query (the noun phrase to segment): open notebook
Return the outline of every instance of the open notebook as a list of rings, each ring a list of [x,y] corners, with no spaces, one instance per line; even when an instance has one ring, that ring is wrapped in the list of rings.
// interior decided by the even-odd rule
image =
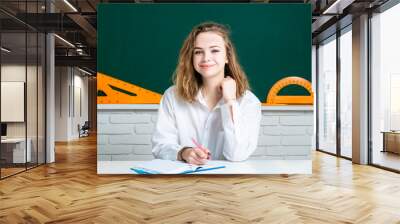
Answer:
[[[225,168],[225,166],[219,164],[209,160],[206,164],[198,166],[178,161],[155,159],[156,160],[146,161],[136,164],[133,168],[129,168],[138,174],[186,174],[205,171],[209,170]]]

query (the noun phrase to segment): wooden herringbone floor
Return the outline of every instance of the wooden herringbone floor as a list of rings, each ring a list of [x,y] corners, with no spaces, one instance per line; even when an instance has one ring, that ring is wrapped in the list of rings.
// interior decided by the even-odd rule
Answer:
[[[400,175],[368,166],[352,165],[350,161],[340,159],[321,153],[315,153],[313,163],[313,175],[271,175],[201,176],[136,176],[132,175],[100,176],[96,175],[96,144],[94,136],[66,144],[57,144],[56,153],[56,163],[40,167],[0,181],[0,223],[180,223],[352,223],[400,223]]]

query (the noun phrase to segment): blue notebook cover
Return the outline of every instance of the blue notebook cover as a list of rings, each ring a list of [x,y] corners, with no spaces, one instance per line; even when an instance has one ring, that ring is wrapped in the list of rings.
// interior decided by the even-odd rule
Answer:
[[[131,168],[131,170],[138,174],[187,174],[201,172],[218,169],[225,168],[225,165],[217,164],[212,164],[211,162],[202,166],[198,166],[185,163],[179,161],[161,160],[157,159],[155,160],[142,162]]]
[[[178,173],[175,174],[187,174],[200,172],[212,170],[218,169],[225,168],[225,166],[217,166],[219,167],[206,168],[198,167],[194,170],[189,170]],[[143,168],[140,168],[137,167],[133,168],[129,168],[134,171],[138,174],[164,174],[166,173],[161,173],[156,171]],[[171,172],[170,174],[172,174]]]

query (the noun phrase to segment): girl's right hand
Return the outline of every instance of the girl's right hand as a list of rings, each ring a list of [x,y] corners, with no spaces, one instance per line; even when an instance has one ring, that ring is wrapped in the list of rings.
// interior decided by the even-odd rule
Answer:
[[[208,157],[208,153],[206,153],[203,149],[199,148],[195,147],[197,148],[186,148],[182,150],[184,150],[181,154],[182,158],[188,163],[196,165],[202,165],[206,163]],[[209,150],[207,149],[206,149],[207,151]]]

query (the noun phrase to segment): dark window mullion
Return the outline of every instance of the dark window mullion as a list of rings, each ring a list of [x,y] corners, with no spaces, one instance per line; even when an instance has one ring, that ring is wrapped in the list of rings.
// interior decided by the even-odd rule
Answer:
[[[36,32],[36,77],[36,166],[40,165],[39,164],[39,68],[39,32]],[[39,0],[37,0],[36,3],[36,13],[39,14]]]
[[[316,85],[315,84],[316,89],[315,98],[316,96],[315,103],[316,123],[316,142],[315,146],[318,151],[319,147],[319,52],[319,44],[317,44],[316,47],[316,58],[315,56],[316,64],[316,73],[315,77]]]
[[[340,86],[341,82],[341,75],[340,52],[340,43],[341,31],[338,29],[336,33],[336,152],[337,156],[341,157],[341,109],[340,105],[341,101],[341,90]]]
[[[47,161],[47,113],[47,81],[48,77],[47,60],[47,52],[48,34],[46,30],[44,33],[44,67],[42,70],[42,81],[44,81],[44,107],[42,107],[42,109],[44,108],[44,133],[43,137],[44,143],[44,165]],[[50,4],[47,0],[44,2],[45,6],[45,13],[49,13],[48,8]],[[44,79],[43,77],[44,74]]]
[[[1,100],[1,86],[2,74],[1,72],[2,62],[1,51],[0,53],[0,102]],[[2,179],[2,162],[1,158],[3,157],[1,157],[2,147],[0,143],[0,179]],[[2,28],[2,24],[0,21],[0,48],[2,45],[2,31],[1,33]],[[0,125],[1,123],[1,112],[2,108],[1,107],[1,103],[0,106]]]
[[[367,147],[368,149],[368,154],[367,156],[368,164],[373,164],[373,160],[372,135],[372,82],[371,84],[372,78],[372,72],[371,74],[372,68],[371,60],[372,54],[372,28],[371,30],[372,25],[371,21],[372,19],[372,11],[368,11],[367,28],[367,45],[368,49],[367,58],[367,67],[368,65],[367,74],[367,106],[368,109],[367,114],[367,121],[368,119],[367,127],[367,131],[368,135],[367,139],[368,143]]]
[[[25,25],[25,79],[24,98],[25,98],[24,103],[24,110],[25,130],[25,170],[27,170],[27,150],[28,146],[27,137],[27,126],[28,122],[27,117],[27,84],[28,80],[27,76],[28,70],[27,65],[28,67],[28,27],[26,22]],[[25,2],[25,21],[27,21],[27,0]]]

